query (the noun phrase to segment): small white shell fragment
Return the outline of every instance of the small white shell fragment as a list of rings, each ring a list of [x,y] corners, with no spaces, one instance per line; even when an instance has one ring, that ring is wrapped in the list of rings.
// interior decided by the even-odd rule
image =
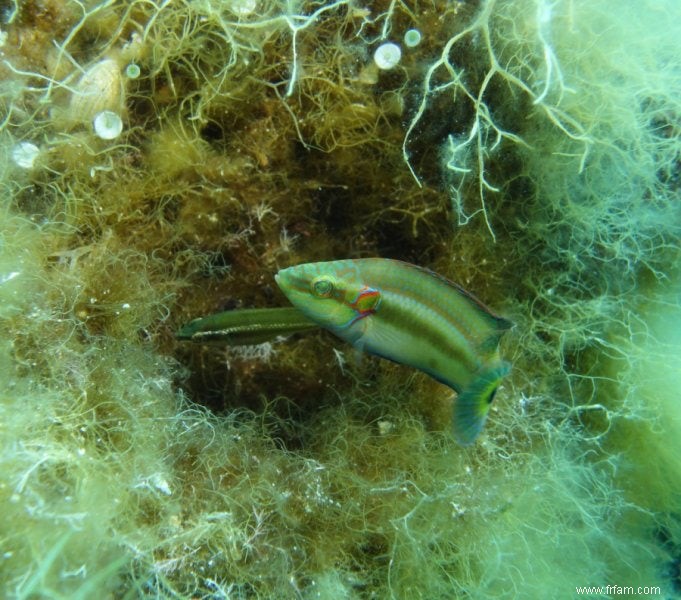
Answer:
[[[19,167],[25,169],[31,169],[34,165],[35,161],[40,153],[39,148],[31,142],[24,142],[17,143],[11,150],[11,157],[13,162]]]
[[[120,116],[114,112],[109,110],[105,110],[96,115],[94,119],[93,124],[96,135],[102,139],[109,140],[117,138],[121,134],[123,126],[122,120]]]
[[[124,104],[124,88],[122,75],[117,62],[111,59],[104,59],[91,66],[82,76],[75,86],[69,108],[70,117],[73,121],[85,123],[90,121],[98,114],[106,110],[120,112]]]
[[[396,44],[388,41],[377,48],[374,53],[374,61],[379,68],[383,70],[388,70],[394,68],[399,62],[401,58],[401,48]]]
[[[412,48],[417,46],[420,44],[422,37],[420,31],[416,29],[410,29],[404,33],[404,42],[406,46]]]

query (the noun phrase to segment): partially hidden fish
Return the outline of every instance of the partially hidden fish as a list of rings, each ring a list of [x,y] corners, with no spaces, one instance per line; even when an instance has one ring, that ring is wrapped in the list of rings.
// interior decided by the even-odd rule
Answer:
[[[290,334],[312,329],[317,329],[318,325],[309,319],[294,307],[279,308],[241,309],[222,312],[195,319],[183,326],[176,334],[176,339],[208,344],[215,344],[231,346],[252,345],[271,341],[280,336],[286,336]]]
[[[513,326],[511,322],[494,314],[472,295],[455,283],[427,269],[396,260],[377,258],[366,258],[302,264],[280,270],[275,278],[282,291],[296,308],[312,321],[363,351],[418,369],[451,388],[457,393],[453,414],[453,435],[462,446],[473,443],[482,429],[499,383],[510,370],[510,364],[500,358],[498,344],[503,333]]]

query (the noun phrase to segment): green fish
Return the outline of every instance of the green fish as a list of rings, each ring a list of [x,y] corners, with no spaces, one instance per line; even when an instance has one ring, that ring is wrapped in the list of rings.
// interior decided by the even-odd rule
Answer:
[[[190,341],[205,344],[215,344],[231,346],[252,345],[271,341],[280,336],[286,336],[290,334],[312,329],[318,329],[317,325],[295,308],[286,308],[242,309],[227,311],[192,320],[181,328],[176,334],[177,339]]]
[[[280,270],[275,278],[280,288],[294,306],[310,320],[361,350],[418,369],[457,392],[453,415],[453,435],[462,446],[472,444],[482,429],[499,383],[510,370],[510,365],[500,358],[498,346],[501,335],[513,325],[510,321],[495,315],[473,296],[458,285],[429,270],[400,261],[380,258],[369,258],[304,264]]]

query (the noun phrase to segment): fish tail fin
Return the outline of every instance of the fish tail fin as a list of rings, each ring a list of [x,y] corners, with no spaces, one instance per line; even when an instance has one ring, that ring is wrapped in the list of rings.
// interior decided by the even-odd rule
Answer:
[[[455,401],[453,412],[453,434],[458,443],[463,446],[471,445],[480,433],[482,429],[498,386],[503,377],[510,371],[510,363],[500,361],[480,371],[477,376],[468,387],[462,390]]]

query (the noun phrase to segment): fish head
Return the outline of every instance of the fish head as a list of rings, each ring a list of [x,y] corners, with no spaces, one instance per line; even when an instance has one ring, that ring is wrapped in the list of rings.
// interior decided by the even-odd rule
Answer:
[[[276,282],[292,304],[306,316],[318,324],[351,341],[352,336],[342,335],[344,331],[351,329],[363,318],[374,313],[380,302],[380,293],[364,284],[358,269],[350,260],[301,264],[280,270],[275,277]]]

